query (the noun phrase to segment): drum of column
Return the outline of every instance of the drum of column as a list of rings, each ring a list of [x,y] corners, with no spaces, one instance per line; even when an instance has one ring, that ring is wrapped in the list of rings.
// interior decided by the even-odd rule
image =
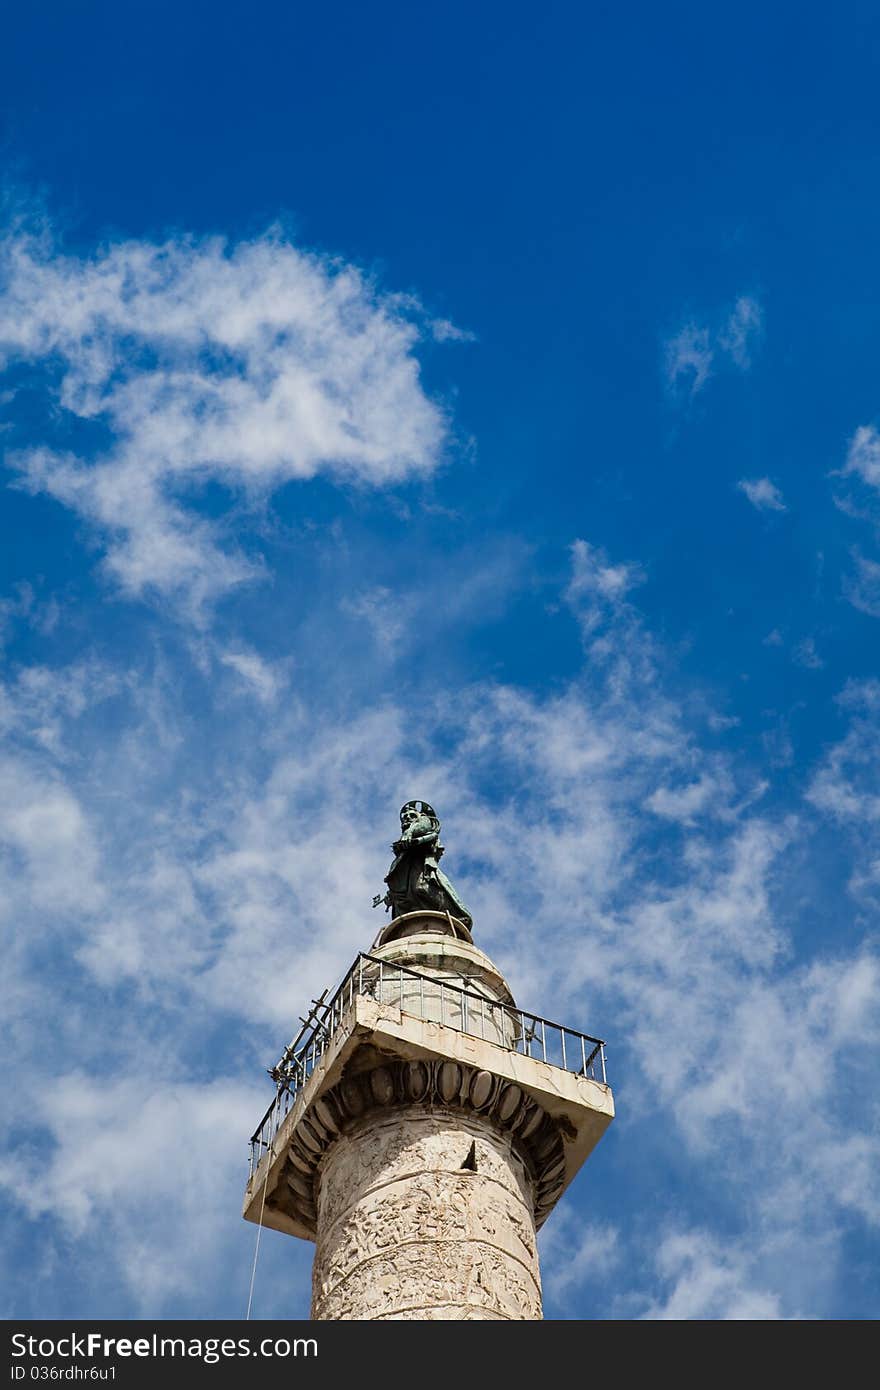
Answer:
[[[509,1138],[478,1115],[457,1115],[417,1105],[368,1114],[333,1142],[321,1161],[318,1186],[316,1255],[314,1260],[312,1318],[319,1320],[436,1319],[537,1320],[542,1317],[540,1279],[536,1247],[532,1183]]]

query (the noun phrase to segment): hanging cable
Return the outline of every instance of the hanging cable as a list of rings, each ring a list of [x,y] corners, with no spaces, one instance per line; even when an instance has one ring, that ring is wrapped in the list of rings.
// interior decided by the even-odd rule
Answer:
[[[272,1147],[270,1143],[267,1153],[266,1173],[263,1187],[259,1219],[248,1300],[245,1320],[250,1320],[257,1264],[263,1225],[263,1219],[268,1180],[271,1167]]]

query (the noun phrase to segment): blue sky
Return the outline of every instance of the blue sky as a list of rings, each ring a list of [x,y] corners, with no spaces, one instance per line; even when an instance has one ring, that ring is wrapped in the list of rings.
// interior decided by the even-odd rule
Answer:
[[[239,1218],[248,1136],[272,1094],[266,1075],[309,1001],[370,944],[399,805],[425,796],[442,815],[449,873],[522,1006],[606,1038],[618,1117],[541,1235],[548,1318],[871,1318],[877,1315],[880,818],[880,197],[880,24],[874,6],[794,7],[503,5],[168,5],[41,4],[7,16],[0,56],[0,422],[4,475],[0,564],[0,809],[7,1123],[0,1178],[8,1317],[242,1317],[255,1235]],[[268,1231],[262,1243],[254,1315],[307,1317],[311,1248]]]

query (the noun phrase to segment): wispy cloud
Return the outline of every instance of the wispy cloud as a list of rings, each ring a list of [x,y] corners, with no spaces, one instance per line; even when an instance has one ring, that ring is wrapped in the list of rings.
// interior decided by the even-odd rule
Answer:
[[[768,477],[750,480],[744,478],[738,481],[737,486],[745,495],[750,503],[758,510],[768,510],[783,511],[787,510],[785,502],[779,489]]]
[[[792,650],[792,659],[795,664],[809,670],[818,670],[823,668],[825,664],[817,649],[815,639],[809,635],[796,644]]]
[[[873,617],[880,617],[880,563],[862,554],[859,550],[854,548],[851,553],[854,564],[854,573],[845,576],[843,582],[843,592],[855,608]]]
[[[255,652],[241,649],[234,650],[230,649],[220,653],[219,658],[221,664],[230,668],[238,674],[246,688],[253,692],[262,703],[270,705],[276,700],[285,682],[284,672],[275,664],[269,662],[259,656]]]
[[[841,708],[849,714],[850,724],[845,736],[827,750],[811,781],[808,797],[817,807],[839,819],[853,821],[856,825],[871,826],[880,821],[880,693],[880,681],[851,681],[838,698]]]
[[[660,786],[646,800],[645,806],[657,815],[685,825],[692,825],[703,814],[720,803],[725,805],[729,787],[725,785],[727,780],[722,770],[720,778],[706,772],[695,780],[673,788]]]
[[[0,642],[4,641],[17,625],[22,623],[44,635],[50,634],[57,625],[60,614],[60,605],[53,596],[43,600],[28,581],[22,581],[15,586],[14,596],[0,600]]]
[[[858,427],[850,441],[844,466],[830,471],[830,478],[845,480],[836,488],[833,499],[837,508],[855,521],[869,524],[876,540],[880,519],[877,495],[880,491],[880,434],[873,425]],[[851,550],[853,569],[842,577],[843,594],[855,608],[873,617],[880,617],[880,564],[855,545]]]
[[[539,693],[509,682],[450,689],[426,666],[421,684],[328,710],[321,686],[272,702],[272,719],[255,719],[241,686],[271,696],[277,656],[230,640],[199,677],[210,684],[216,717],[194,726],[185,683],[163,677],[160,660],[119,678],[111,696],[97,673],[74,680],[62,671],[11,683],[6,708],[6,811],[0,821],[0,885],[11,946],[4,956],[19,1088],[2,1177],[15,1202],[88,1256],[102,1224],[117,1232],[106,1279],[128,1281],[148,1313],[204,1311],[219,1253],[245,1243],[229,1230],[245,1140],[262,1107],[252,1082],[294,1031],[297,1005],[333,982],[379,923],[368,905],[386,870],[397,807],[412,795],[428,795],[444,817],[450,874],[475,916],[478,943],[498,960],[522,1005],[609,1038],[626,1090],[618,1122],[640,1138],[616,1151],[631,1180],[643,1180],[660,1109],[677,1177],[722,1211],[732,1233],[723,1248],[703,1231],[633,1233],[598,1217],[557,1231],[566,1271],[547,1285],[560,1307],[601,1267],[635,1316],[796,1316],[803,1308],[798,1269],[832,1262],[847,1224],[877,1219],[875,1142],[864,1113],[862,1081],[876,1061],[879,964],[865,942],[793,964],[787,912],[798,879],[789,857],[806,842],[806,821],[827,811],[849,829],[880,818],[876,790],[876,691],[846,697],[857,726],[819,768],[802,818],[758,801],[756,769],[703,744],[705,709],[693,717],[632,600],[640,572],[584,541],[573,547],[567,597],[585,638],[584,669],[563,687]],[[32,1189],[32,1097],[38,1093],[49,1147],[40,1159],[49,1180]],[[214,1232],[174,1263],[167,1257],[181,1229]],[[186,1176],[161,1161],[186,1126]],[[643,1260],[640,1241],[669,1239],[658,1266]],[[418,641],[423,618],[403,613],[401,644]],[[57,728],[48,744],[32,737],[48,709]],[[200,1176],[210,1161],[219,1183],[207,1190]],[[44,1018],[53,1018],[52,1057],[47,1056]],[[842,1162],[847,1181],[828,1182]]]
[[[595,660],[600,662],[609,659],[613,667],[626,658],[642,663],[651,661],[650,643],[644,633],[638,616],[628,601],[629,593],[644,582],[645,574],[637,564],[612,564],[602,549],[578,538],[571,546],[571,577],[565,592],[566,599],[578,621],[583,638]],[[621,641],[626,632],[627,642]]]
[[[67,1243],[80,1241],[94,1222],[112,1234],[115,1265],[142,1313],[186,1295],[189,1281],[202,1277],[205,1259],[221,1259],[230,1270],[232,1284],[241,1286],[243,1265],[237,1279],[232,1268],[236,1244],[234,1228],[199,1222],[200,1193],[205,1175],[192,1165],[193,1154],[211,1152],[211,1181],[233,1211],[240,1197],[241,1135],[251,1121],[256,1096],[253,1087],[226,1078],[195,1085],[176,1080],[163,1082],[140,1074],[100,1078],[64,1071],[32,1098],[33,1112],[50,1147],[43,1151],[43,1182],[34,1185],[27,1177],[36,1155],[24,1149],[0,1166],[0,1184],[36,1221],[50,1216],[59,1223]],[[163,1244],[148,1237],[151,1226],[167,1232],[178,1221],[190,1232],[187,1241]],[[138,1221],[131,1221],[131,1209],[123,1194],[132,1187],[137,1190]],[[174,1154],[180,1155],[170,1183],[169,1164]]]
[[[665,370],[667,383],[671,388],[686,387],[691,398],[698,394],[709,379],[715,354],[708,329],[689,323],[665,344]]]
[[[223,518],[199,506],[200,491],[213,479],[253,504],[288,482],[326,475],[338,481],[381,487],[430,473],[438,464],[446,432],[445,414],[422,390],[415,351],[422,329],[414,300],[383,294],[355,267],[298,250],[278,231],[234,246],[218,239],[118,242],[86,259],[63,254],[50,235],[13,229],[0,241],[0,366],[25,360],[43,367],[45,391],[61,406],[60,439],[27,444],[7,456],[25,487],[49,494],[91,523],[105,548],[105,570],[126,594],[172,597],[196,617],[215,596],[260,574],[260,557],[225,535]],[[88,451],[64,443],[64,422],[93,427]],[[449,325],[432,331],[446,340],[460,336]]]
[[[663,1299],[654,1302],[643,1316],[650,1319],[673,1320],[776,1320],[784,1315],[778,1295],[770,1289],[755,1286],[753,1264],[748,1250],[730,1241],[722,1243],[706,1231],[688,1231],[667,1235],[656,1251],[656,1270],[666,1287]]]
[[[554,1215],[553,1221],[544,1227],[539,1235],[539,1248],[541,1259],[545,1301],[552,1305],[568,1306],[571,1294],[580,1294],[586,1282],[590,1281],[598,1289],[621,1261],[621,1249],[618,1229],[608,1223],[582,1220],[571,1208],[563,1206]],[[609,1312],[607,1301],[603,1306],[597,1303],[593,1310],[597,1317]]]
[[[736,366],[745,371],[751,366],[751,352],[760,335],[763,324],[763,313],[760,305],[753,297],[743,296],[738,298],[718,334],[718,348],[731,358]]]
[[[665,342],[664,349],[664,372],[668,388],[676,394],[682,392],[691,399],[700,393],[718,367],[732,366],[743,372],[750,368],[754,349],[762,331],[763,315],[760,304],[752,296],[740,296],[732,307],[710,322],[690,321]]]
[[[843,475],[857,474],[869,487],[880,490],[880,434],[874,426],[862,426],[857,429],[849,445],[846,462],[842,471]]]
[[[439,342],[455,341],[464,343],[476,341],[476,335],[469,330],[459,328],[448,319],[435,319],[430,321],[429,328],[435,340]]]

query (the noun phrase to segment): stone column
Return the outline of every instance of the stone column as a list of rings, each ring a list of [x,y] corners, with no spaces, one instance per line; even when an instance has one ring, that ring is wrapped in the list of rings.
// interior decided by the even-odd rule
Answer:
[[[320,1177],[312,1314],[314,1319],[540,1319],[541,1299],[531,1180],[510,1141],[477,1115],[470,1118],[412,1105],[385,1115],[370,1115],[331,1145]]]
[[[314,1069],[273,1132],[271,1144],[249,1181],[244,1207],[246,1218],[315,1242],[312,1317],[317,1320],[534,1320],[543,1317],[535,1235],[615,1113],[609,1087],[585,1073],[549,1064],[543,1044],[535,1058],[543,1025],[518,1012],[508,986],[492,961],[451,923],[443,934],[444,913],[414,913],[394,921],[348,979]]]
[[[474,1105],[474,1097],[488,1104],[495,1080],[485,1073],[482,1096],[471,1069],[452,1063],[431,1066],[416,1060],[364,1074],[366,1102],[377,1106],[345,1129],[328,1150],[319,1174],[312,1315],[316,1319],[540,1319],[541,1293],[535,1234],[533,1181],[511,1139]],[[492,1005],[513,1003],[511,992],[491,961],[468,941],[430,931],[399,936],[392,930],[372,954],[390,964],[390,974],[371,981],[374,998],[447,1026],[461,1028],[461,988],[470,992],[471,1026],[497,1042],[511,1032],[512,1022]],[[419,972],[420,980],[394,972],[399,965]],[[488,1001],[480,1020],[476,994]]]

